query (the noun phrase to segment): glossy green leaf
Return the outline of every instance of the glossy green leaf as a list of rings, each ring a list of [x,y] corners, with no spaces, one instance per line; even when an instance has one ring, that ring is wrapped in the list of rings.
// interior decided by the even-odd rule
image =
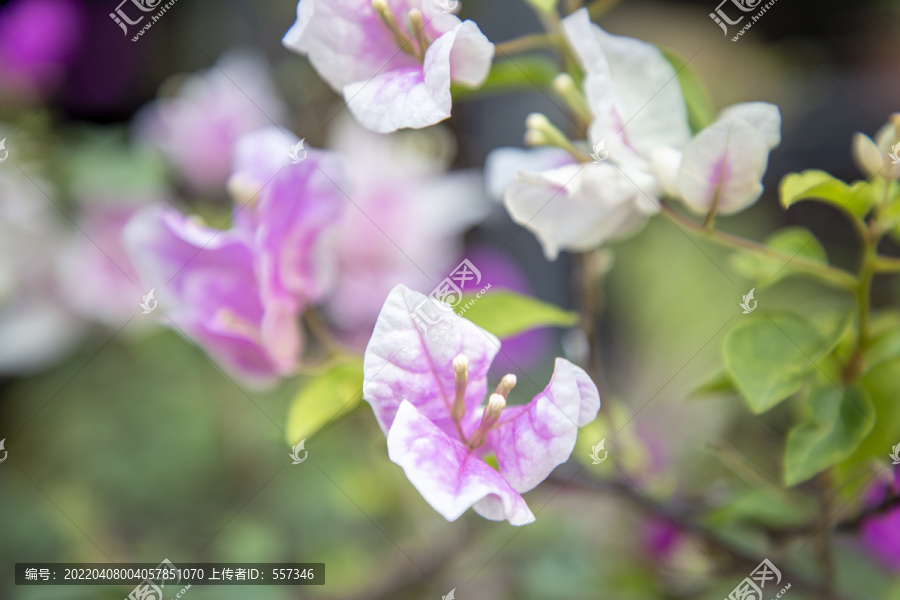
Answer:
[[[830,382],[825,382],[811,390],[808,404],[810,417],[789,432],[786,444],[784,462],[784,479],[786,485],[792,486],[807,480],[824,470],[851,456],[874,426],[875,408],[869,395],[862,388],[854,387],[842,390]]]
[[[758,282],[758,286],[769,286],[797,272],[791,267],[791,263],[780,257],[774,257],[750,251],[742,251],[731,255],[731,261],[734,268],[743,275]],[[823,247],[811,232],[804,228],[798,227],[790,227],[781,230],[768,237],[764,242],[766,246],[792,257],[797,257],[822,263],[827,263],[827,255]]]
[[[294,445],[300,441],[316,433],[329,422],[353,410],[362,401],[363,370],[361,361],[355,360],[351,363],[338,365],[317,376],[305,381],[292,402],[288,412],[286,431],[286,438],[289,444]]]
[[[739,393],[734,383],[729,374],[725,369],[713,375],[694,388],[689,395],[689,399],[697,399],[709,396],[718,395],[730,395]]]
[[[880,363],[876,366],[869,365],[869,371],[859,380],[859,386],[868,394],[872,401],[878,426],[861,443],[854,454],[845,464],[851,471],[860,465],[869,465],[873,458],[885,460],[893,444],[900,442],[900,404],[897,400],[900,396],[900,356]]]
[[[875,188],[863,181],[857,181],[853,185],[849,185],[825,172],[818,170],[807,170],[800,173],[792,173],[787,175],[782,179],[779,189],[782,204],[786,209],[798,202],[806,200],[817,200],[837,207],[855,217],[863,217],[870,211],[875,202]]]
[[[695,134],[713,122],[715,115],[714,107],[707,89],[695,69],[679,53],[661,48],[664,56],[672,65],[676,71],[687,109],[690,127]]]
[[[813,323],[797,314],[785,313],[754,314],[744,317],[726,336],[724,346],[724,358],[727,371],[753,412],[760,413],[767,411],[783,400],[800,390],[805,377],[816,367],[815,363],[822,359],[833,348],[832,341],[822,336]]]
[[[457,313],[488,331],[501,338],[508,337],[534,328],[551,326],[562,327],[571,327],[579,321],[577,313],[564,310],[554,305],[504,289],[503,291],[489,292],[479,298],[467,294]]]

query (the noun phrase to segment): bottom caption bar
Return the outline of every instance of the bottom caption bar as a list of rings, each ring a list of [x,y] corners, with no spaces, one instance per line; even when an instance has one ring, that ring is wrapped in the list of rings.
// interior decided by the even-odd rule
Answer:
[[[151,563],[15,563],[15,585],[94,585],[143,586],[149,590],[197,585],[325,585],[325,563],[184,563],[177,565],[166,559],[159,564]]]

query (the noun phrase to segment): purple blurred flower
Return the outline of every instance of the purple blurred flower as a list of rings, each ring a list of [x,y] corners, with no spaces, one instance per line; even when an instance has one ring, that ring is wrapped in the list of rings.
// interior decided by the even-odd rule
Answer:
[[[642,523],[641,534],[641,542],[643,550],[653,561],[660,562],[669,559],[684,539],[682,534],[676,526],[669,520],[652,518]]]
[[[515,376],[507,375],[482,407],[487,390],[487,373],[500,345],[497,338],[461,317],[438,341],[422,335],[411,314],[427,297],[399,284],[387,298],[364,356],[365,382],[363,392],[387,438],[389,458],[400,466],[428,503],[448,521],[454,521],[470,507],[489,520],[506,520],[517,526],[533,522],[534,516],[520,495],[538,485],[572,453],[579,428],[593,421],[601,404],[597,389],[583,370],[558,357],[549,386],[528,404],[506,407],[506,398],[515,385]],[[497,469],[490,467],[488,455],[495,457]]]
[[[80,40],[83,26],[83,17],[81,5],[73,0],[15,0],[0,11],[0,76],[3,80],[3,96],[9,93],[28,96],[44,94],[59,81]]]
[[[342,92],[351,112],[360,123],[371,130],[386,133],[402,128],[423,128],[448,118],[451,111],[451,82],[477,87],[487,78],[495,48],[473,21],[464,21],[442,10],[434,0],[300,0],[297,8],[297,21],[284,37],[285,46],[301,54],[307,54],[313,66],[335,91]]]
[[[341,214],[342,200],[333,182],[341,179],[332,155],[311,151],[305,162],[285,166],[259,195],[252,218],[241,220],[237,226],[226,232],[210,228],[171,209],[154,207],[141,212],[126,228],[126,243],[147,288],[157,288],[160,305],[175,325],[204,348],[227,369],[252,384],[263,385],[294,372],[302,347],[297,319],[308,304],[319,301],[327,291],[328,271],[325,267],[331,228]]]
[[[271,81],[267,64],[257,56],[240,52],[229,52],[207,71],[189,76],[179,87],[177,96],[160,99],[144,108],[136,120],[137,133],[143,140],[161,148],[184,179],[197,190],[203,192],[217,192],[223,188],[230,174],[236,141],[242,136],[264,126],[285,122],[286,110]]]
[[[885,566],[894,571],[900,571],[900,508],[895,507],[888,511],[870,516],[864,521],[861,527],[861,539],[863,546]],[[900,491],[900,484],[899,480],[900,470],[894,466],[894,479],[890,482],[878,482],[869,492],[865,504],[870,507],[879,505],[887,498],[888,494],[897,495]]]

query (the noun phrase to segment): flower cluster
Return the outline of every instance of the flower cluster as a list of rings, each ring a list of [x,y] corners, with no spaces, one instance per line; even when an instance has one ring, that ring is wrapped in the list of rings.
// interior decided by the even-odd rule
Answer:
[[[488,177],[495,190],[504,189],[504,203],[512,219],[536,233],[549,260],[555,258],[560,250],[584,251],[629,235],[659,210],[660,197],[680,199],[692,212],[730,214],[744,209],[760,198],[769,152],[780,143],[780,114],[776,106],[763,102],[740,104],[724,109],[716,121],[693,137],[688,123],[687,110],[675,69],[657,47],[632,38],[612,35],[591,22],[585,8],[562,20],[565,37],[585,73],[583,98],[590,110],[589,145],[604,155],[592,157],[580,151],[541,115],[529,117],[527,141],[540,145],[556,145],[569,149],[575,157],[542,150],[525,163],[513,159],[522,151],[497,149],[489,163]],[[565,77],[559,81],[567,94],[577,94],[569,82]]]

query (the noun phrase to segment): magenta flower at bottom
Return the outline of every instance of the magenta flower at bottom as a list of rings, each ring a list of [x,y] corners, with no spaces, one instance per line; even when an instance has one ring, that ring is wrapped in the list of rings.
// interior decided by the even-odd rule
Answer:
[[[534,516],[520,494],[533,489],[572,454],[579,428],[594,420],[601,404],[596,386],[582,369],[558,357],[550,384],[527,405],[506,406],[506,400],[515,385],[515,375],[505,375],[485,406],[481,406],[487,391],[487,372],[500,347],[499,339],[464,318],[453,318],[452,325],[435,341],[421,330],[415,315],[428,310],[428,320],[436,320],[446,308],[400,284],[391,291],[378,318],[364,357],[365,382],[362,390],[387,438],[389,458],[399,466],[428,503],[449,521],[454,521],[470,507],[489,520],[507,520],[516,527],[534,521]]]

